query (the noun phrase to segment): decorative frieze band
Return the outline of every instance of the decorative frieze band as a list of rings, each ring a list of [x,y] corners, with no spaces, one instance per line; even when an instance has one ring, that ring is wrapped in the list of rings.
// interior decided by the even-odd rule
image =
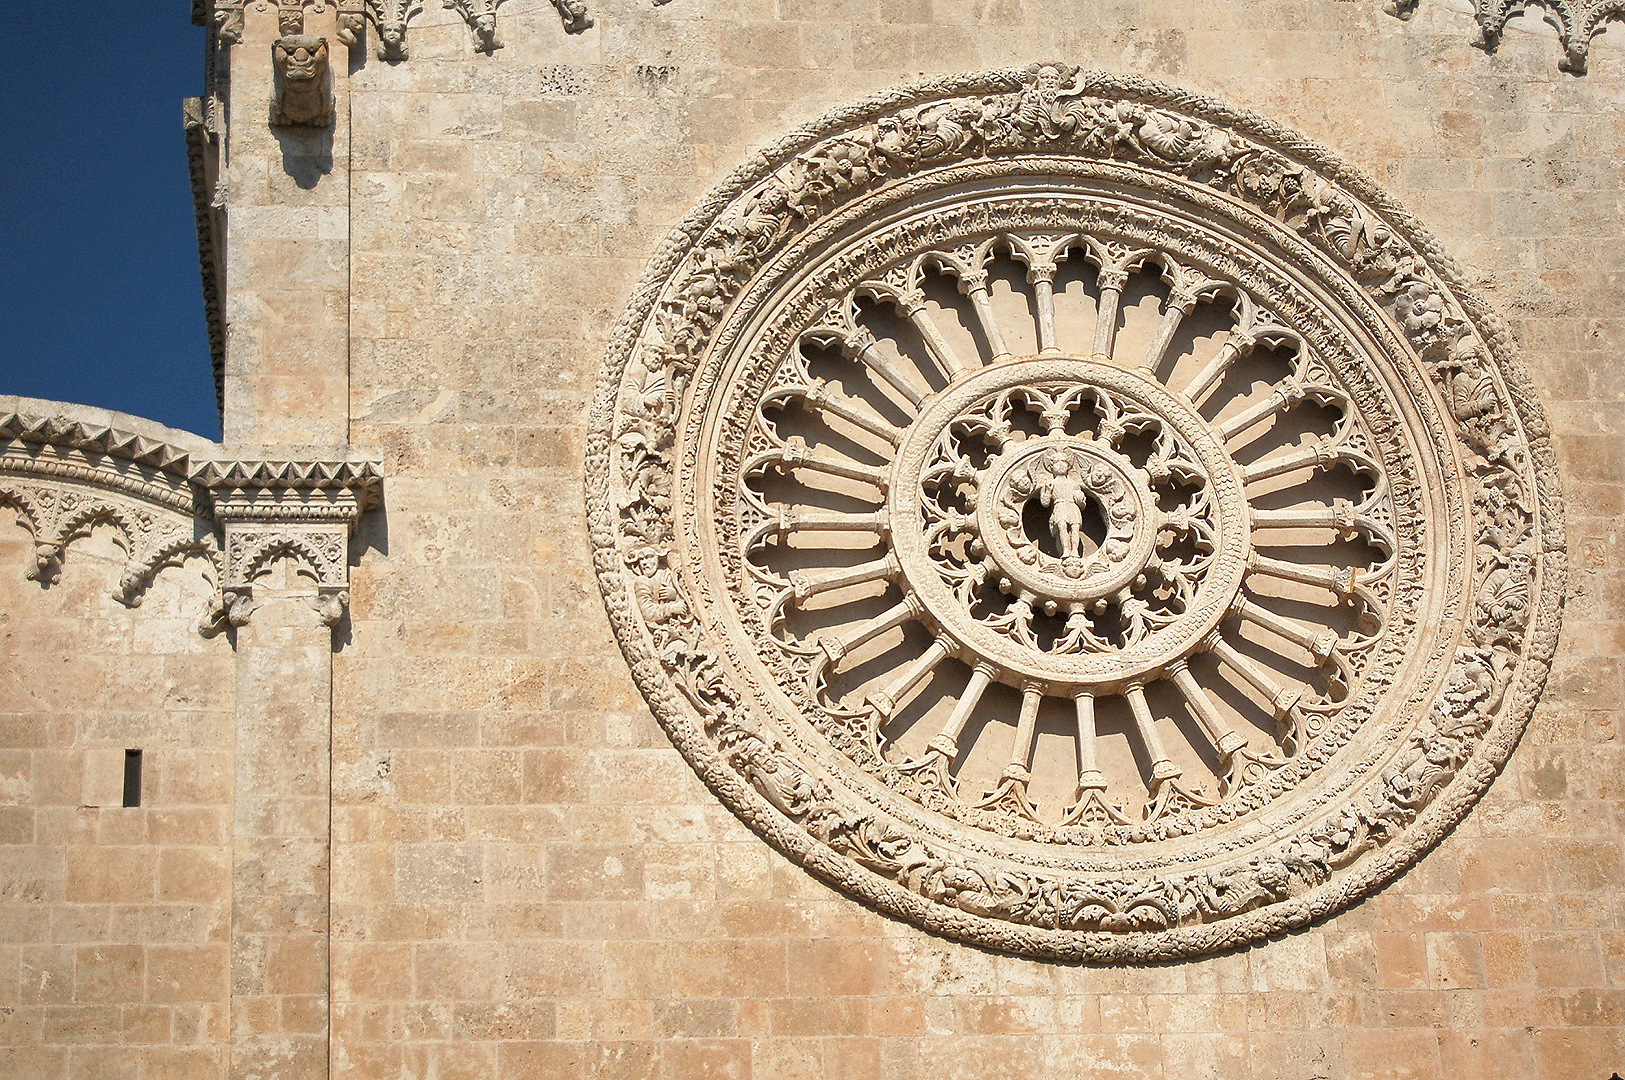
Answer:
[[[349,48],[358,47],[366,24],[370,22],[377,37],[375,52],[379,60],[398,61],[410,58],[407,36],[410,20],[423,12],[423,0],[336,0],[338,41]],[[488,54],[503,47],[497,28],[497,10],[506,0],[443,0],[444,8],[457,12],[469,27],[475,50]],[[193,0],[193,22],[199,25],[212,25],[217,43],[226,46],[239,44],[243,38],[247,0],[213,0],[211,9],[207,0]],[[280,28],[283,37],[303,35],[305,10],[321,11],[335,0],[276,0]],[[551,0],[567,33],[579,33],[595,25],[584,0]],[[270,0],[251,0],[263,8]]]
[[[371,21],[378,35],[377,56],[383,60],[405,60],[408,56],[406,37],[409,22],[422,11],[422,0],[338,0],[339,40],[348,47],[357,46],[364,21]],[[1608,19],[1620,17],[1625,11],[1620,0],[1544,0],[1536,6],[1556,29],[1565,52],[1558,65],[1565,71],[1585,73],[1590,42]],[[444,0],[444,6],[457,11],[469,25],[476,51],[489,54],[502,47],[496,24],[496,10],[505,0]],[[231,45],[242,41],[245,0],[211,0],[193,0],[193,21],[201,26],[211,21],[222,44]],[[1479,29],[1472,45],[1494,52],[1511,17],[1524,13],[1527,4],[1510,0],[1474,0],[1474,16]],[[552,0],[567,33],[579,33],[595,25],[584,0]],[[1404,21],[1413,16],[1421,0],[1384,0],[1383,11]],[[279,0],[284,6],[319,5],[333,0]],[[663,6],[669,0],[651,0],[654,6]]]
[[[246,623],[256,605],[256,578],[278,558],[292,557],[315,582],[313,605],[330,627],[341,618],[348,604],[347,539],[361,515],[381,501],[383,471],[377,462],[350,460],[269,461],[201,457],[161,439],[124,430],[112,424],[58,415],[43,415],[0,405],[0,506],[8,507],[33,538],[36,551],[26,576],[47,585],[57,578],[66,547],[103,524],[116,530],[127,559],[112,597],[136,608],[157,571],[196,556],[208,561],[216,594],[198,629],[207,636]]]
[[[1618,0],[1543,0],[1537,6],[1557,31],[1565,53],[1559,62],[1560,69],[1579,74],[1586,72],[1590,41],[1601,29],[1606,20],[1625,15],[1625,6]],[[1475,0],[1474,15],[1479,29],[1471,44],[1491,53],[1496,49],[1510,19],[1524,12],[1526,4],[1517,0]],[[1419,0],[1385,0],[1384,11],[1400,20],[1409,20],[1416,11]]]

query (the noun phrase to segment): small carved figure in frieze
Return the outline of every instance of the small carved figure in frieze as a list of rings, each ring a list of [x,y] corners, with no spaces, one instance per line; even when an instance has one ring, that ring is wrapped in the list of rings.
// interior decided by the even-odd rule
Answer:
[[[1024,86],[1016,109],[1015,124],[1026,131],[1039,131],[1046,139],[1056,139],[1074,132],[1079,125],[1081,113],[1074,104],[1070,109],[1065,99],[1078,96],[1082,91],[1076,87],[1077,68],[1068,65],[1038,64],[1030,67],[1024,75]]]
[[[279,31],[283,37],[302,35],[304,31],[304,9],[303,0],[279,0],[278,13]]]
[[[584,0],[551,0],[559,14],[567,33],[580,33],[593,26],[594,22],[588,11]]]
[[[279,37],[273,44],[273,98],[269,120],[272,126],[323,127],[332,121],[332,106],[328,46],[325,38],[305,35]]]
[[[496,9],[502,0],[445,0],[444,7],[458,12],[468,25],[473,37],[475,51],[490,54],[504,46],[497,34],[497,22]]]

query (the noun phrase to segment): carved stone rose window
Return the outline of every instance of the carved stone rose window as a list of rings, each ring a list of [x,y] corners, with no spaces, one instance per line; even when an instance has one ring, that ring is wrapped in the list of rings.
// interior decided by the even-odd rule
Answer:
[[[1399,873],[1461,818],[1511,750],[1545,678],[1563,589],[1562,523],[1544,423],[1506,332],[1424,231],[1373,185],[1323,150],[1265,121],[1168,88],[1048,65],[926,82],[827,116],[741,169],[672,235],[635,294],[606,363],[587,467],[597,569],[614,627],[642,689],[679,750],[731,808],[791,858],[872,905],[948,935],[1031,955],[1097,959],[1164,958],[1226,948],[1330,914]]]

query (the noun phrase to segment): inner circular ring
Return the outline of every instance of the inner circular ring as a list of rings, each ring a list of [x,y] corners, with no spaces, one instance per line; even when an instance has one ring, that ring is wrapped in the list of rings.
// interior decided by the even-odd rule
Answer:
[[[1160,515],[1144,476],[1123,455],[1092,439],[1053,434],[1016,443],[991,463],[978,482],[978,538],[1006,579],[1001,587],[1042,603],[1054,603],[1063,610],[1108,596],[1124,587],[1146,568],[1156,544]],[[1056,554],[1050,555],[1025,535],[1024,510],[1035,498],[1042,505]],[[1106,534],[1096,551],[1082,551],[1084,503],[1090,503],[1105,523]]]
[[[947,387],[926,399],[900,445],[889,476],[889,531],[902,573],[920,608],[922,621],[963,655],[996,666],[999,680],[1017,686],[1037,686],[1056,696],[1087,688],[1099,693],[1157,677],[1166,666],[1197,651],[1223,618],[1241,583],[1251,549],[1250,518],[1238,469],[1211,427],[1192,407],[1156,382],[1104,360],[1062,355],[1043,355],[1005,361],[960,374]],[[973,617],[938,572],[931,555],[922,504],[921,474],[944,429],[965,411],[1001,391],[1032,384],[1064,384],[1095,388],[1127,398],[1156,416],[1188,443],[1205,473],[1212,496],[1218,544],[1195,599],[1182,617],[1153,635],[1114,651],[1085,653],[1045,653],[1020,645]],[[1155,541],[1157,530],[1149,521],[1136,527],[1134,551]],[[1065,576],[1036,571],[1027,576],[1045,590],[1058,589]],[[989,469],[1007,479],[1025,450],[1018,450],[1009,462],[995,462]],[[1086,441],[1066,436],[1036,439],[1080,449]],[[1002,570],[1021,562],[1013,552],[993,556]],[[1142,519],[1155,514],[1151,496],[1135,491],[1147,513],[1136,513]],[[1132,477],[1137,487],[1144,487],[1144,478]]]

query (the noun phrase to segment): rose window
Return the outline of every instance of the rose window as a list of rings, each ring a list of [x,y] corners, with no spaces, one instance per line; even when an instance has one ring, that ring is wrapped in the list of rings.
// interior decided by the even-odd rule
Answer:
[[[724,802],[786,855],[853,896],[937,932],[1028,955],[1099,959],[1163,958],[1221,949],[1332,913],[1401,872],[1465,813],[1517,739],[1545,674],[1562,590],[1562,525],[1543,424],[1505,332],[1428,235],[1368,181],[1294,134],[1177,91],[1046,64],[927,83],[840,111],[770,148],[711,195],[656,255],[610,348],[588,461],[589,508],[605,605],[641,688],[677,748]]]
[[[1238,286],[1182,265],[1166,253],[1092,235],[998,233],[911,256],[843,296],[800,336],[771,381],[741,474],[744,563],[787,658],[805,658],[809,691],[839,734],[862,727],[849,752],[888,784],[940,812],[1005,831],[1112,827],[1110,841],[1136,835],[1131,826],[1208,805],[1286,760],[1339,708],[1381,626],[1395,543],[1383,475],[1339,381],[1300,336]],[[1084,833],[1071,842],[1106,842],[1104,834]]]

